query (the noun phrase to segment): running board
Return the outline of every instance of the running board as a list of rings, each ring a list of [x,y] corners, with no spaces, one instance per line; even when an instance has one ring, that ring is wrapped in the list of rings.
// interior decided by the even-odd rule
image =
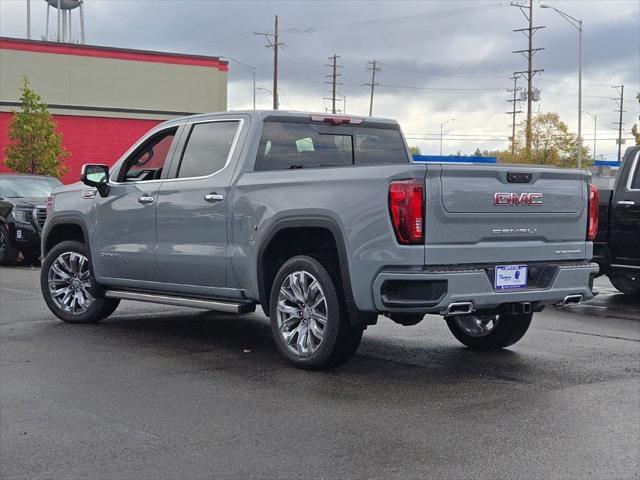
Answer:
[[[249,313],[255,311],[255,303],[238,303],[199,299],[144,293],[113,290],[109,290],[105,292],[105,297],[144,302],[195,308],[230,313]]]

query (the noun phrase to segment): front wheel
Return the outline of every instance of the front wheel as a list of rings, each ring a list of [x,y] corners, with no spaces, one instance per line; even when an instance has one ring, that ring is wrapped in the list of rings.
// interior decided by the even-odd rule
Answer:
[[[88,249],[85,244],[75,241],[66,241],[57,245],[48,253],[43,262],[40,277],[42,294],[47,305],[53,314],[62,320],[69,323],[93,323],[105,318],[115,311],[119,303],[119,299],[108,299],[98,295],[98,290],[91,267]]]
[[[530,325],[533,314],[472,315],[460,315],[444,317],[451,332],[461,343],[474,350],[498,350],[514,344],[524,336]]]
[[[355,353],[361,341],[363,329],[351,325],[344,302],[341,284],[337,273],[329,263],[307,256],[298,256],[290,259],[283,264],[274,281],[270,297],[270,312],[272,332],[278,349],[292,363],[301,369],[318,370],[337,366],[349,360]]]
[[[6,225],[0,222],[0,265],[5,266],[12,266],[16,264],[19,252],[17,248],[11,243],[10,237],[8,229]]]

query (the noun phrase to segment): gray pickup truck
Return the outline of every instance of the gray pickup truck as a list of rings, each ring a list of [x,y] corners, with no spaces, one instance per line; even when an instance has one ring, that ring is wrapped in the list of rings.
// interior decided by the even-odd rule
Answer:
[[[69,323],[95,322],[113,313],[121,299],[135,300],[239,313],[254,311],[258,303],[270,318],[275,341],[283,356],[300,368],[319,369],[345,363],[357,350],[364,329],[382,314],[403,325],[414,325],[427,314],[441,315],[456,338],[472,349],[498,349],[514,344],[526,333],[534,313],[551,304],[576,303],[593,298],[592,281],[599,267],[590,262],[597,225],[597,191],[583,171],[506,165],[490,166],[414,163],[397,122],[378,118],[360,118],[277,111],[252,111],[200,115],[173,120],[157,126],[132,147],[110,170],[105,165],[85,165],[80,183],[57,189],[49,200],[49,212],[43,233],[42,295],[53,314]]]

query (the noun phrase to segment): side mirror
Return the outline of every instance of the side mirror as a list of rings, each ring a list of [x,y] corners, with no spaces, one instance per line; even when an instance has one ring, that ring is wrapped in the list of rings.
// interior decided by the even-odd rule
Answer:
[[[96,164],[86,164],[82,166],[81,175],[81,181],[87,186],[96,188],[101,196],[104,197],[108,195],[110,189],[108,184],[109,174],[108,166]]]

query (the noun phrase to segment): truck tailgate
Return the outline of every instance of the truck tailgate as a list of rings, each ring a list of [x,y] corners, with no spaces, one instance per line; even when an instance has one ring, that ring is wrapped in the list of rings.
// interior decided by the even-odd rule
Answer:
[[[588,175],[580,171],[520,166],[483,166],[442,164],[429,166],[426,178],[425,265],[502,263],[575,260],[584,260],[592,253],[587,251],[586,232],[588,208],[587,201]]]

